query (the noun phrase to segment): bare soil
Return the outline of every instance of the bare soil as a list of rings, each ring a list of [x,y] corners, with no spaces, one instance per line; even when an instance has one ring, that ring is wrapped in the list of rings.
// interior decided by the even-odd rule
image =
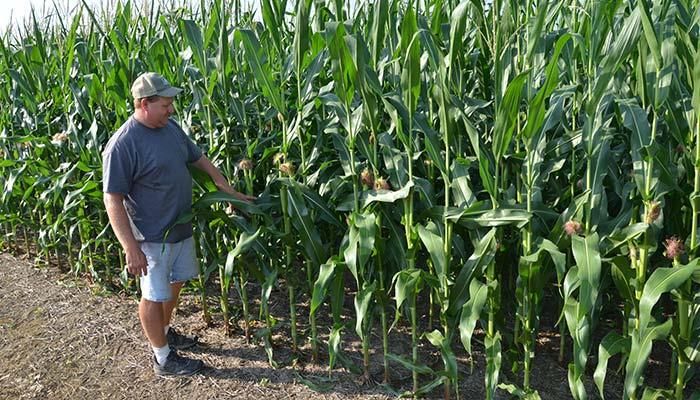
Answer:
[[[410,371],[393,364],[391,386],[375,383],[382,380],[381,339],[373,332],[372,381],[367,383],[357,375],[339,368],[329,372],[326,353],[316,365],[310,362],[307,345],[294,363],[288,348],[290,340],[283,324],[274,334],[275,358],[281,362],[277,369],[270,366],[261,343],[247,344],[239,331],[232,337],[224,336],[222,326],[206,326],[193,294],[184,293],[173,324],[182,331],[198,335],[203,343],[185,355],[203,359],[208,366],[202,373],[193,377],[164,379],[156,377],[152,371],[151,352],[141,330],[137,317],[137,298],[106,293],[82,279],[61,273],[55,268],[37,268],[28,260],[0,253],[0,399],[355,399],[381,399],[394,398],[411,387]],[[566,362],[560,365],[557,360],[559,340],[557,333],[544,328],[536,355],[532,384],[543,399],[571,399],[568,388]],[[476,343],[474,351],[474,371],[470,372],[469,359],[466,354],[458,354],[460,373],[460,394],[463,399],[484,399],[484,350]],[[410,336],[398,329],[391,336],[392,350],[407,357],[410,353]],[[420,359],[434,369],[441,369],[441,355],[424,339]],[[345,352],[358,365],[362,365],[359,345],[348,329]],[[610,371],[606,398],[617,399],[622,392],[620,378]],[[518,376],[508,372],[509,366],[504,364],[501,379],[519,382]],[[652,380],[662,381],[669,375],[663,371],[656,379],[654,371],[669,370],[651,366]],[[596,390],[588,374],[588,393],[595,397]],[[442,398],[442,387],[430,393],[429,398]],[[509,398],[508,394],[499,390],[499,398]],[[273,296],[284,299],[284,294],[274,292]]]

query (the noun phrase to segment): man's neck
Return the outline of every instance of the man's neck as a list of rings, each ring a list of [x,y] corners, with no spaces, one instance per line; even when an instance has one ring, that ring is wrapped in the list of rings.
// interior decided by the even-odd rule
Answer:
[[[155,129],[156,127],[149,123],[148,123],[147,119],[142,110],[138,109],[133,113],[133,118],[140,123],[151,129]]]

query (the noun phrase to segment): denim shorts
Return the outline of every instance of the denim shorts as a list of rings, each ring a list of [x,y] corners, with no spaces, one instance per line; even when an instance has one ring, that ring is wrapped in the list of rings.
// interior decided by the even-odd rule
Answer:
[[[178,242],[174,243],[152,242],[140,242],[140,248],[146,257],[148,266],[148,273],[140,278],[140,285],[143,299],[155,302],[162,302],[172,300],[170,283],[184,282],[199,275],[199,267],[196,254],[193,236]]]

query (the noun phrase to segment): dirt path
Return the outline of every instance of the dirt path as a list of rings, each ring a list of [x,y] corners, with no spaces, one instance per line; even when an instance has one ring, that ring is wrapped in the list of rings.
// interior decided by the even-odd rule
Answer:
[[[96,296],[83,283],[49,270],[32,268],[31,263],[0,253],[0,399],[265,399],[380,399],[387,398],[376,385],[362,387],[357,384],[354,376],[338,371],[333,373],[332,391],[319,394],[298,381],[303,377],[314,378],[303,367],[274,369],[268,365],[264,351],[255,345],[246,345],[240,338],[224,338],[219,329],[206,329],[198,316],[176,316],[176,322],[183,330],[200,335],[204,344],[190,354],[204,360],[209,366],[202,375],[189,378],[159,379],[152,372],[149,349],[136,318],[136,303],[133,299],[116,296]]]

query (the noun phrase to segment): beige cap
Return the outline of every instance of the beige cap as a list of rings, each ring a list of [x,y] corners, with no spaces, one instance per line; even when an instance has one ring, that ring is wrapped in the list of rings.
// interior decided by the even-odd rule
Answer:
[[[134,98],[137,99],[154,96],[169,97],[174,97],[184,90],[180,88],[171,86],[167,80],[157,73],[149,72],[140,75],[133,83],[131,88],[131,92]]]

